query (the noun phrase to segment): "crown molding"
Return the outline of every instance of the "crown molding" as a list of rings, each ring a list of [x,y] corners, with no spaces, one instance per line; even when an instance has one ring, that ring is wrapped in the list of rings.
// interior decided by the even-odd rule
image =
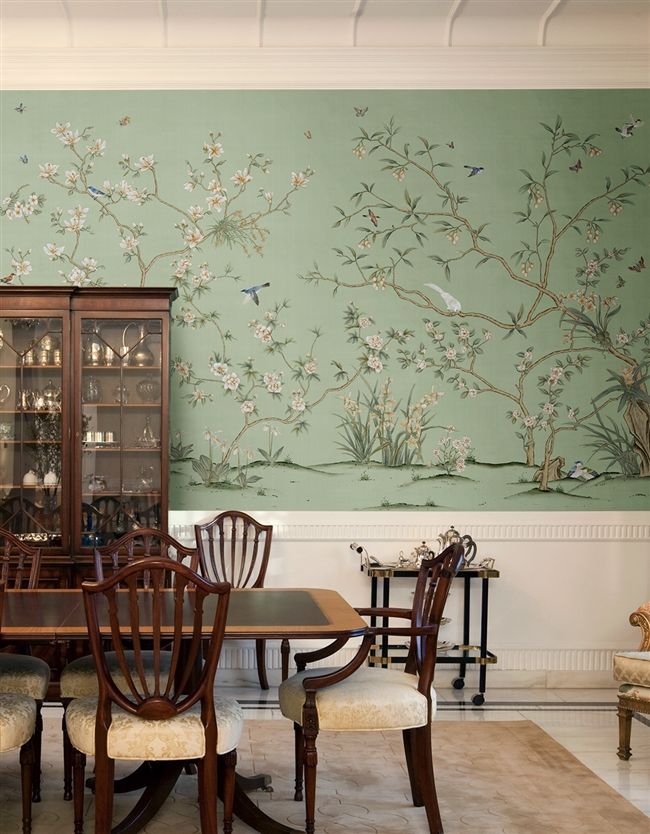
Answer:
[[[650,88],[650,52],[644,47],[456,47],[376,48],[354,47],[332,48],[155,48],[66,48],[52,49],[6,48],[0,55],[0,88],[6,90],[139,89],[437,89],[561,89]]]

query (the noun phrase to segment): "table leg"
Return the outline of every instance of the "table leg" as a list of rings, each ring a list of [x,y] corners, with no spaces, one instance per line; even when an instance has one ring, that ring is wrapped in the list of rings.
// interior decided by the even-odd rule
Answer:
[[[166,761],[164,762],[146,762],[138,771],[146,767],[148,778],[145,789],[134,807],[121,822],[111,829],[111,834],[135,834],[143,828],[155,815],[168,797],[182,772],[185,763],[181,761]],[[135,772],[129,776],[134,776]]]
[[[301,830],[293,828],[268,816],[246,793],[247,787],[251,782],[251,778],[254,782],[266,777],[243,777],[237,774],[235,783],[234,814],[237,818],[261,834],[302,834]]]
[[[389,665],[388,659],[389,653],[389,637],[387,633],[382,636],[382,668],[387,668]],[[383,577],[383,598],[382,605],[385,609],[389,607],[390,597],[390,577]],[[385,616],[382,620],[382,628],[388,628],[389,624],[389,619]]]

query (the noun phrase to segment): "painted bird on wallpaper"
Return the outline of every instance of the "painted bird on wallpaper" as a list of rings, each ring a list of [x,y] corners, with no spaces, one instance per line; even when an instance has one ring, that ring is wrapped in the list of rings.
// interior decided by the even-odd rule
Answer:
[[[109,195],[104,192],[100,189],[94,186],[89,185],[87,189],[91,196],[96,197],[108,197]]]
[[[1,278],[0,281],[4,284],[10,284],[14,280],[16,276],[16,272],[11,272]]]
[[[240,290],[244,295],[244,302],[248,302],[252,299],[255,304],[259,306],[259,299],[258,292],[262,289],[270,286],[270,282],[267,282],[260,285],[251,286],[251,287]]]
[[[621,138],[628,138],[632,136],[635,129],[643,125],[643,121],[641,119],[630,117],[630,120],[621,127],[615,127],[615,131],[618,132]]]
[[[483,166],[465,165],[464,164],[464,168],[471,170],[467,177],[472,177],[480,174],[485,170]]]
[[[587,481],[599,477],[599,473],[592,469],[584,465],[582,461],[577,460],[567,474],[567,478],[583,480]]]
[[[370,220],[373,225],[373,226],[377,227],[378,225],[379,216],[373,211],[369,208],[367,215],[366,215]]]
[[[434,283],[425,283],[424,286],[434,289],[442,298],[448,310],[455,312],[461,312],[461,305],[460,301],[450,294]]]

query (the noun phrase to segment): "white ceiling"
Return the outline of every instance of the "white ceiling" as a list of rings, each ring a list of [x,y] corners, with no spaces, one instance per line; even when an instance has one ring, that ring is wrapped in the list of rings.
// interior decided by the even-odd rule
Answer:
[[[361,49],[383,47],[647,47],[650,43],[650,0],[0,0],[2,49],[119,48],[256,48],[355,47]]]

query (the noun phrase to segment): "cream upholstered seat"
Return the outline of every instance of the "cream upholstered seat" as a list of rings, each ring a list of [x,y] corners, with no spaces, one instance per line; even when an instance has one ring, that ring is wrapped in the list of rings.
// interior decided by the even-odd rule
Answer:
[[[112,759],[129,760],[187,760],[201,758],[205,755],[205,737],[200,712],[200,705],[195,705],[186,712],[166,720],[146,721],[117,708],[112,709],[112,722],[107,735],[107,753]],[[95,723],[97,708],[97,697],[74,699],[68,708],[67,715],[70,739],[73,747],[87,755],[95,756]],[[243,730],[243,710],[235,699],[215,697],[215,711],[218,727],[217,754],[222,755],[237,749]]]
[[[352,676],[319,691],[317,699],[319,730],[355,731],[372,730],[407,729],[422,726],[428,722],[429,704],[426,696],[418,690],[418,677],[398,670],[389,670],[371,667],[358,669]],[[302,721],[302,711],[306,698],[306,693],[303,683],[304,679],[315,674],[314,669],[297,673],[280,686],[280,705],[283,715],[298,724]],[[431,689],[431,718],[436,714],[436,693]],[[334,674],[338,668],[318,668],[318,676]]]
[[[425,805],[430,834],[442,834],[443,830],[435,788],[431,743],[431,724],[436,708],[436,699],[432,684],[439,626],[451,583],[463,560],[464,550],[461,543],[451,544],[438,558],[423,561],[418,577],[412,610],[387,608],[357,609],[362,615],[383,618],[403,617],[411,621],[408,628],[368,628],[357,654],[345,667],[305,670],[306,663],[323,659],[341,648],[345,641],[341,638],[322,650],[295,656],[298,673],[280,684],[279,701],[283,715],[293,721],[295,734],[295,800],[301,801],[304,775],[307,834],[313,834],[315,822],[317,753],[316,739],[320,730],[369,731],[402,730],[404,747],[413,801],[416,806]],[[388,634],[410,637],[410,648],[404,671],[362,668],[372,645],[378,637]]]
[[[624,760],[630,759],[631,753],[630,743],[632,715],[636,712],[650,714],[650,602],[647,602],[630,615],[630,623],[642,629],[642,639],[639,651],[621,652],[614,655],[614,679],[620,682],[618,694],[619,739],[618,757]]]
[[[36,726],[37,710],[36,700],[26,695],[14,694],[0,694],[0,754],[20,748],[21,783],[22,791],[22,828],[23,834],[31,834],[31,815],[32,787],[35,764],[33,741]]]
[[[122,566],[138,559],[161,555],[178,562],[186,562],[193,571],[198,567],[198,550],[183,545],[167,533],[154,529],[142,528],[127,533],[112,543],[95,550],[94,558],[96,579],[103,580],[105,572],[113,574]],[[76,659],[65,666],[60,675],[60,696],[65,711],[72,699],[98,695],[98,684],[94,656],[88,655]],[[64,800],[72,800],[72,753],[63,716],[64,769]],[[119,665],[115,652],[106,652],[104,656],[110,671],[115,677],[117,684],[122,688],[126,685],[123,677],[119,676]],[[168,672],[171,655],[167,653],[160,653],[161,672]],[[146,670],[151,669],[152,659],[151,652],[143,651],[141,657]],[[134,672],[132,652],[126,651],[125,656],[130,667]],[[147,679],[151,684],[151,674]]]
[[[40,775],[42,724],[41,708],[49,687],[50,673],[49,665],[42,659],[26,654],[18,654],[11,652],[0,652],[0,694],[12,694],[25,695],[34,699],[36,703],[36,720],[34,732],[33,749],[35,764],[32,781],[32,799],[36,802],[40,801]],[[40,573],[41,553],[40,548],[31,548],[5,529],[0,529],[0,580],[7,590],[33,589],[38,586]]]
[[[73,744],[74,830],[79,834],[84,830],[84,774],[87,755],[95,755],[95,833],[110,833],[112,823],[114,759],[157,761],[193,761],[197,764],[199,805],[202,834],[216,834],[217,756],[222,779],[225,834],[232,832],[236,753],[235,746],[242,732],[243,718],[238,704],[225,700],[215,709],[214,680],[224,636],[230,588],[229,583],[210,583],[185,566],[167,558],[148,557],[131,562],[103,582],[82,584],[90,640],[98,678],[98,696],[71,700],[65,714],[68,739]],[[114,676],[105,661],[104,628],[100,623],[100,611],[107,612],[109,630],[120,675]],[[204,639],[204,610],[211,610],[209,649],[203,665],[200,658]],[[148,639],[151,665],[144,669],[142,640]],[[132,654],[132,665],[124,654],[127,641]],[[163,667],[161,657],[169,653],[172,661]],[[170,641],[174,648],[171,654],[162,648]],[[122,605],[115,603],[119,587]],[[143,593],[143,580],[148,589]]]
[[[39,712],[36,700],[28,695],[16,693],[0,693],[0,754],[20,748],[22,808],[22,834],[31,834],[31,807],[34,788],[34,778],[38,768],[35,745],[35,734],[37,729]],[[2,614],[6,584],[4,580],[0,582],[0,627],[2,620]]]

